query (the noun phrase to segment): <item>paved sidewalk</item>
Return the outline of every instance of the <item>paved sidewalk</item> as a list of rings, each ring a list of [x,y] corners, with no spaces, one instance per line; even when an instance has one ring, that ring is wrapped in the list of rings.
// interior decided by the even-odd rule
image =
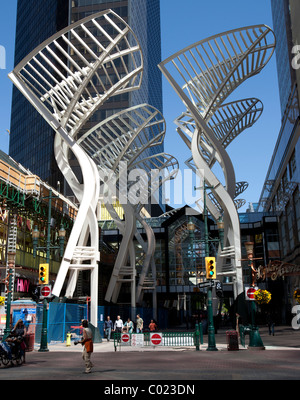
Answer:
[[[94,366],[91,374],[85,374],[81,345],[67,347],[65,343],[53,343],[48,346],[49,352],[38,352],[38,346],[26,355],[26,363],[19,367],[10,367],[0,366],[0,381],[5,380],[56,380],[72,381],[72,386],[77,391],[81,384],[82,380],[96,381],[98,395],[105,394],[121,394],[117,391],[134,386],[139,389],[138,395],[144,398],[145,394],[160,394],[154,390],[169,389],[183,389],[190,385],[195,389],[195,395],[203,394],[203,384],[205,380],[293,380],[300,381],[300,331],[295,331],[288,327],[276,327],[275,336],[269,336],[267,328],[262,326],[260,333],[267,350],[249,350],[240,346],[240,351],[228,351],[226,343],[226,330],[220,330],[216,335],[216,344],[219,351],[207,351],[207,335],[204,335],[204,342],[199,352],[194,347],[145,347],[138,350],[130,347],[123,347],[115,353],[113,341],[95,344],[95,351],[92,356],[92,362]],[[245,344],[249,343],[248,336]],[[79,391],[74,394],[78,395]]]
[[[273,336],[268,334],[268,328],[264,326],[259,328],[259,331],[266,350],[300,350],[300,330],[295,330],[288,326],[280,326],[275,328],[275,335]],[[118,346],[116,351],[126,352],[131,351],[143,352],[152,351],[158,352],[161,351],[172,351],[195,350],[195,346],[154,346],[133,347],[125,345]],[[65,342],[52,342],[48,344],[49,351],[56,352],[82,352],[82,346],[79,344],[75,346],[72,340],[71,346],[67,346]],[[216,346],[220,351],[224,350],[227,351],[226,331],[231,329],[220,329],[215,336]],[[94,343],[94,352],[115,352],[114,341],[107,342],[107,340],[103,339],[102,343]],[[239,350],[248,350],[249,336],[246,336],[246,347],[244,347],[239,343]],[[200,350],[204,350],[208,347],[207,340],[207,335],[204,335],[204,344],[200,346]],[[35,351],[39,350],[39,345],[35,343]]]

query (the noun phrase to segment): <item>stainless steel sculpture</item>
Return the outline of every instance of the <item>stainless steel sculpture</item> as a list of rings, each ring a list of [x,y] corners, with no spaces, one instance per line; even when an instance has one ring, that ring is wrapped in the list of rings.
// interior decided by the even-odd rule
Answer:
[[[232,30],[200,41],[180,51],[159,64],[160,69],[181,99],[188,110],[175,121],[178,126],[177,131],[191,150],[193,157],[186,162],[212,187],[211,196],[207,196],[207,206],[213,217],[217,220],[222,216],[225,224],[225,248],[233,249],[231,265],[222,270],[223,263],[218,260],[218,275],[233,276],[235,296],[243,291],[243,285],[241,263],[241,249],[239,220],[234,199],[243,185],[239,185],[237,191],[234,168],[225,148],[245,128],[252,125],[259,115],[261,108],[260,102],[255,99],[246,99],[239,102],[222,105],[227,97],[242,83],[247,79],[259,73],[267,63],[274,52],[275,44],[275,38],[271,29],[263,24],[244,28]],[[224,174],[225,184],[224,186],[211,169],[215,162],[219,163]]]
[[[141,104],[119,112],[109,117],[84,134],[78,142],[99,168],[103,188],[101,201],[105,203],[107,209],[116,223],[123,237],[105,297],[106,301],[117,302],[122,283],[127,282],[131,283],[131,305],[133,310],[136,306],[136,301],[141,302],[142,292],[145,288],[153,291],[153,300],[154,310],[156,307],[156,298],[155,265],[153,259],[155,248],[155,237],[152,230],[141,217],[140,212],[142,207],[165,180],[174,178],[179,166],[176,160],[165,153],[152,154],[153,150],[157,153],[157,149],[163,142],[166,130],[164,118],[158,110],[146,104]],[[145,252],[145,257],[137,288],[136,287],[136,256],[133,241],[135,235]],[[138,198],[132,193],[133,183],[130,179],[130,174],[136,171],[139,175],[141,192]],[[114,197],[117,197],[124,210],[125,216],[125,221],[121,221],[112,205]],[[146,243],[136,229],[136,220],[138,219],[145,229],[147,236]],[[163,171],[164,175],[157,186],[157,178]],[[150,264],[152,277],[148,276]]]
[[[53,290],[54,296],[59,296],[68,272],[70,272],[70,278],[67,289],[67,295],[71,294],[77,279],[78,270],[91,270],[91,323],[97,327],[99,241],[97,220],[95,211],[98,198],[100,181],[96,164],[87,154],[78,142],[85,124],[97,109],[112,96],[138,89],[141,83],[143,64],[140,46],[130,27],[114,11],[108,10],[90,16],[65,28],[44,42],[19,63],[9,76],[12,81],[55,131],[55,156],[58,164],[67,181],[80,203],[78,213],[65,252]],[[81,168],[84,183],[80,182],[71,169],[68,160],[68,151],[73,152]]]

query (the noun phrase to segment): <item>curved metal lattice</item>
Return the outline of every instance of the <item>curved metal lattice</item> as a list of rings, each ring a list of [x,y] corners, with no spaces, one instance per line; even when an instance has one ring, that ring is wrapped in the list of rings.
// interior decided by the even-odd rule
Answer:
[[[141,50],[137,40],[129,26],[114,11],[108,10],[88,17],[67,27],[51,37],[39,46],[15,67],[14,72],[21,81],[66,130],[72,137],[81,128],[97,108],[111,97],[139,88],[141,83],[143,66]]]
[[[131,300],[133,308],[141,298],[144,287],[155,290],[155,266],[153,258],[155,247],[155,237],[152,230],[141,217],[140,212],[143,204],[147,204],[149,199],[157,190],[164,180],[172,178],[178,166],[177,160],[164,153],[152,154],[153,150],[157,152],[164,139],[166,129],[163,115],[155,108],[146,104],[141,104],[121,111],[109,117],[82,135],[78,141],[98,166],[102,179],[103,195],[102,200],[105,204],[108,211],[118,226],[123,236],[105,297],[106,301],[117,301],[122,283],[131,283]],[[138,286],[135,288],[136,276],[136,257],[133,242],[134,234],[145,252],[142,270],[139,275]],[[125,221],[121,220],[112,205],[112,199],[115,195],[124,209]],[[136,218],[143,225],[147,236],[147,243],[136,229]],[[136,182],[130,180],[130,175],[136,171],[139,175],[139,196],[135,191]],[[162,173],[163,169],[165,179],[158,180],[155,176]],[[147,274],[151,263],[151,279]]]
[[[85,150],[99,167],[111,168],[114,172],[118,170],[120,161],[127,162],[132,162],[145,150],[145,146],[150,149],[163,143],[165,132],[165,122],[163,117],[159,111],[153,107],[145,104],[129,108],[111,116],[94,127],[83,135],[78,141]]]
[[[268,62],[274,51],[274,35],[272,30],[268,27],[264,25],[258,25],[236,29],[219,34],[200,41],[188,47],[174,55],[164,61],[164,65],[168,63],[172,64],[172,69],[180,77],[181,87],[186,93],[204,117],[213,109],[217,108],[236,88],[248,78],[259,73]],[[176,75],[170,71],[174,76]]]
[[[237,29],[216,35],[189,46],[160,63],[159,67],[187,108],[187,112],[183,113],[176,121],[178,132],[192,152],[193,162],[189,159],[187,163],[199,174],[203,174],[206,182],[213,188],[211,197],[207,196],[207,207],[215,218],[220,216],[222,210],[225,226],[225,243],[233,246],[235,251],[233,270],[236,276],[235,287],[235,295],[239,294],[243,289],[242,277],[239,221],[236,206],[240,206],[243,201],[235,201],[236,191],[235,175],[232,163],[225,149],[231,141],[247,127],[251,126],[260,115],[262,110],[261,103],[255,99],[248,99],[222,106],[226,98],[243,82],[248,78],[259,73],[273,54],[275,46],[275,38],[271,29],[263,24],[249,27]],[[225,185],[221,183],[211,169],[216,160],[224,171]]]

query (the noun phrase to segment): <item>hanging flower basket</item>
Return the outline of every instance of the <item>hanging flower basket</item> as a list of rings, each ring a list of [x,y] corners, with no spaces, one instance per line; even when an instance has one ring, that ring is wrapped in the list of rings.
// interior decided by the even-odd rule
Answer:
[[[258,304],[268,304],[271,300],[271,293],[266,290],[259,289],[254,293],[254,297]]]
[[[297,302],[299,305],[300,303],[300,290],[298,287],[294,292],[293,297]]]

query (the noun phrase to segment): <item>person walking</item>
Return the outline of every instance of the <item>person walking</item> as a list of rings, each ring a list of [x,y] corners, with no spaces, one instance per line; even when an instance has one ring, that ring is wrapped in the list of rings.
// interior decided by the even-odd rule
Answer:
[[[90,373],[93,366],[92,362],[91,361],[91,355],[93,352],[93,347],[92,332],[90,328],[89,329],[88,321],[86,320],[82,320],[83,334],[82,340],[78,342],[83,345],[83,350],[82,357],[84,361],[85,365],[85,373]]]
[[[111,321],[110,316],[107,316],[107,320],[104,323],[104,331],[108,342],[109,340],[110,342],[111,334],[111,333],[113,329],[113,322]]]
[[[117,342],[120,342],[121,335],[123,328],[123,322],[120,316],[121,315],[118,315],[116,320],[114,324],[114,330],[117,335],[116,334]]]
[[[132,332],[133,334],[133,323],[130,319],[129,317],[126,323],[125,321],[124,327],[126,328],[126,332],[131,334]]]
[[[267,320],[268,327],[269,331],[269,335],[271,335],[271,333],[274,337],[275,328],[274,330],[275,324],[272,314],[269,312],[268,312],[266,320]]]
[[[151,319],[151,321],[149,325],[149,329],[151,333],[152,332],[156,330],[157,328],[157,326],[153,319]]]
[[[123,322],[120,316],[121,315],[118,315],[114,325],[114,331],[118,333],[121,333],[123,328]]]
[[[137,314],[136,329],[137,334],[138,333],[142,333],[143,327],[143,319],[139,316],[141,315]]]

